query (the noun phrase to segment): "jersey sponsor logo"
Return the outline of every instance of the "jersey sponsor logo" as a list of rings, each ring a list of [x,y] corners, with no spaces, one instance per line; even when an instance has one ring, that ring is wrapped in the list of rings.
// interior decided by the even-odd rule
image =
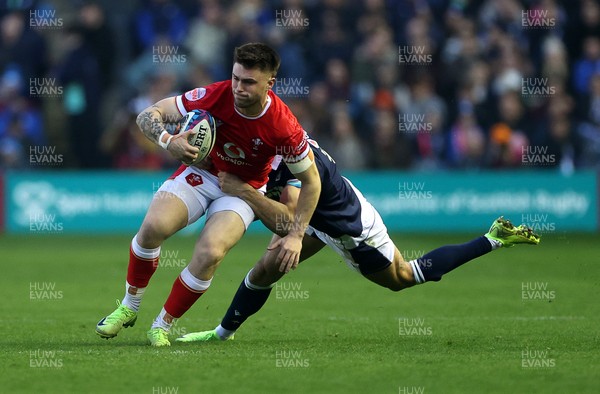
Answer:
[[[185,178],[187,183],[193,187],[203,184],[203,180],[201,176],[197,174],[193,173],[189,173]]]
[[[192,101],[196,101],[204,97],[206,93],[206,89],[204,88],[196,88],[194,89],[189,91],[185,93],[185,96],[187,100]]]
[[[229,142],[224,145],[224,151],[230,158],[237,159],[245,159],[245,155],[244,151],[231,142]]]
[[[229,162],[235,165],[244,166],[251,166],[251,164],[246,162],[246,161],[240,159],[236,159],[226,156],[221,153],[217,151],[217,155],[220,160],[227,162]]]

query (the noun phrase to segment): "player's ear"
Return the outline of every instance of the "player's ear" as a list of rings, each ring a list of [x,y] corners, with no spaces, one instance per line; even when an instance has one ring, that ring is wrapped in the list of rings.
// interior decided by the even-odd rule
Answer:
[[[272,89],[275,84],[276,80],[277,79],[273,76],[269,78],[267,85],[267,90],[268,90]]]

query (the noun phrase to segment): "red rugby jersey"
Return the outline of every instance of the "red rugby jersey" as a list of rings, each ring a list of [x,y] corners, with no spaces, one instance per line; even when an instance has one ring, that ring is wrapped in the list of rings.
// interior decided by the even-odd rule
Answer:
[[[176,97],[176,102],[178,109],[182,115],[194,109],[202,109],[208,111],[217,121],[216,141],[210,156],[216,169],[215,174],[219,171],[225,171],[234,174],[254,187],[259,188],[266,184],[274,156],[281,155],[285,162],[292,165],[304,159],[308,154],[310,149],[304,132],[298,121],[286,104],[271,91],[268,92],[267,103],[262,113],[255,117],[248,117],[235,110],[231,81],[215,82],[205,87],[196,88]]]

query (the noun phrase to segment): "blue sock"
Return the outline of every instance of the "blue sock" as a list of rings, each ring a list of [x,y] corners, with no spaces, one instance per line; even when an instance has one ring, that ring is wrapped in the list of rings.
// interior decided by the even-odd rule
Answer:
[[[259,311],[266,302],[273,287],[262,287],[251,284],[248,278],[249,272],[240,285],[221,323],[221,327],[231,331],[235,331],[252,315]]]
[[[427,253],[421,257],[410,262],[417,283],[423,283],[427,281],[440,281],[443,275],[457,268],[463,264],[493,250],[490,242],[484,235],[466,243],[457,245],[450,245],[444,246]]]

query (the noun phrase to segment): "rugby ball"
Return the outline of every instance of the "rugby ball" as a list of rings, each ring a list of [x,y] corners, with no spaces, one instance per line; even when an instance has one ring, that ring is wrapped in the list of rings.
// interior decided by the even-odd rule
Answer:
[[[188,137],[189,144],[200,149],[197,158],[190,165],[194,165],[205,159],[211,151],[214,145],[216,137],[216,124],[215,120],[211,114],[204,110],[192,110],[186,114],[182,121],[181,132],[193,131]]]

